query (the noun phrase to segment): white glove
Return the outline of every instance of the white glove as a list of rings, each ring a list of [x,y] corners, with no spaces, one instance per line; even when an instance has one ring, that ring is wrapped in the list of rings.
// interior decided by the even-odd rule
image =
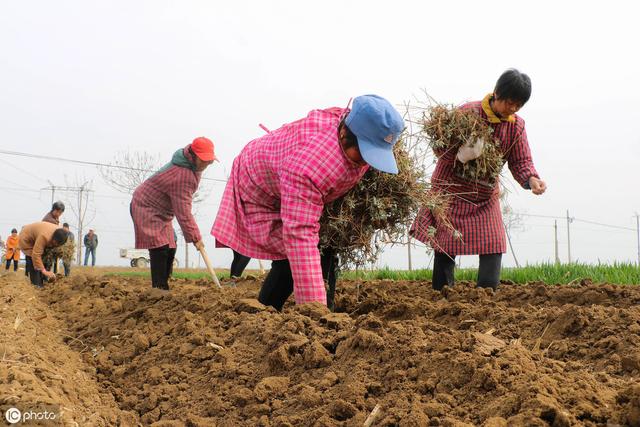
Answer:
[[[464,164],[471,160],[476,159],[481,156],[484,145],[484,141],[481,137],[474,142],[469,141],[460,147],[458,151],[456,156],[459,161]]]

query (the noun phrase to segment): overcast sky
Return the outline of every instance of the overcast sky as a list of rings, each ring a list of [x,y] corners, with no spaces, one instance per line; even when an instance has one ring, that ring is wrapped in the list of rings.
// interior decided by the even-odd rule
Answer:
[[[374,92],[399,105],[425,89],[438,101],[456,104],[484,97],[504,69],[514,66],[532,76],[533,92],[530,102],[519,112],[525,121],[536,167],[550,188],[541,198],[511,184],[510,204],[517,211],[536,215],[565,216],[567,208],[575,218],[635,229],[635,212],[640,212],[639,58],[637,53],[640,36],[637,8],[629,1],[587,2],[526,2],[492,3],[473,1],[331,1],[315,2],[293,1],[8,1],[0,1],[0,149],[92,161],[110,161],[117,151],[145,151],[169,159],[173,152],[201,134],[214,140],[221,163],[212,165],[204,176],[225,179],[234,158],[248,141],[262,134],[259,122],[272,129],[306,115],[310,109],[346,105],[350,97]],[[133,245],[133,228],[128,213],[129,198],[110,189],[93,167],[0,154],[0,236],[6,239],[9,229],[39,220],[49,208],[51,193],[39,190],[50,184],[69,185],[91,180],[94,191],[91,226],[99,236],[98,263],[124,266],[117,249]],[[636,231],[610,228],[577,221],[572,224],[572,257],[584,262],[637,260]],[[533,263],[553,259],[553,218],[526,217],[526,229],[512,236],[519,261]],[[214,249],[210,231],[224,184],[206,182],[212,193],[199,209],[197,218],[215,266],[228,266],[231,251]],[[379,265],[406,267],[406,249],[386,251]],[[566,222],[559,222],[561,260],[567,257]],[[421,248],[414,251],[414,266],[427,265],[428,259]],[[477,257],[464,257],[463,265],[477,265]],[[70,209],[62,219],[76,223]],[[72,194],[56,196],[71,204]],[[511,253],[505,257],[505,265],[514,265]]]

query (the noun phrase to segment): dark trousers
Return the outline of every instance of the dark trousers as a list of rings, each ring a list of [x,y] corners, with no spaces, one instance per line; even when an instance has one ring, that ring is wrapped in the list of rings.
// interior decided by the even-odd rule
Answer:
[[[233,250],[233,260],[231,264],[230,271],[230,277],[241,277],[244,270],[248,264],[251,258],[243,255]]]
[[[9,270],[11,263],[12,259],[7,259],[6,262],[6,270]],[[14,267],[14,271],[17,271],[18,267],[18,262],[17,260],[13,260]]]
[[[327,305],[330,310],[334,312],[335,306],[335,293],[338,270],[338,258],[333,249],[326,249],[321,252],[321,266],[323,275],[323,279],[327,282]]]
[[[52,262],[44,262],[45,269],[46,269],[53,272],[55,274],[57,274],[58,260],[59,262],[58,258],[54,258]]]
[[[31,256],[25,256],[25,274],[29,276],[31,283],[35,286],[41,288],[43,287],[43,277],[42,273],[34,268],[33,261]]]
[[[152,287],[167,290],[169,290],[168,280],[172,273],[173,269],[173,264],[176,252],[176,248],[170,248],[167,244],[161,247],[155,248],[149,250],[150,258],[150,267],[151,271]]]
[[[294,283],[289,261],[287,259],[273,261],[271,268],[261,288],[258,299],[262,304],[272,306],[278,310],[281,310],[284,304],[293,291]],[[328,307],[333,310],[334,306],[335,286],[337,275],[337,258],[333,251],[326,251],[321,254],[321,263],[323,276],[324,280],[328,282],[327,301]]]
[[[496,289],[499,284],[501,269],[501,263],[502,253],[490,254],[479,255],[479,266],[477,282],[477,287],[488,287]],[[441,252],[435,252],[434,259],[432,286],[434,290],[442,290],[444,286],[454,286],[455,255],[451,256]]]

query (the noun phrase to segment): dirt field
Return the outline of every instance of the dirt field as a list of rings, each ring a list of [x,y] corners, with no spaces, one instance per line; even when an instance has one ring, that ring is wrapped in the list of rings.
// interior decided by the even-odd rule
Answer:
[[[35,401],[61,405],[66,425],[86,425],[243,426],[361,426],[377,404],[381,406],[373,426],[505,426],[640,425],[640,288],[586,283],[574,286],[554,287],[536,283],[525,286],[503,284],[498,292],[475,289],[464,283],[442,294],[431,291],[429,282],[341,282],[334,314],[322,306],[286,306],[283,314],[261,306],[255,301],[260,281],[244,280],[220,292],[201,282],[175,280],[169,293],[153,290],[145,279],[87,275],[81,271],[38,292],[25,282],[21,274],[0,277],[0,356],[0,405]]]

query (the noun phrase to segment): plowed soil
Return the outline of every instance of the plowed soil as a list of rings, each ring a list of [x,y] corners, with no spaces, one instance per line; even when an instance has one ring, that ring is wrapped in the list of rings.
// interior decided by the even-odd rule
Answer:
[[[498,291],[478,289],[466,282],[440,293],[431,290],[429,282],[339,282],[335,314],[320,305],[285,306],[282,314],[255,301],[261,280],[226,281],[221,292],[205,281],[174,280],[170,293],[153,289],[146,279],[109,276],[88,276],[80,272],[40,290],[33,289],[19,274],[0,277],[0,356],[0,406],[27,400],[62,405],[65,422],[86,425],[243,426],[361,426],[377,406],[373,426],[585,426],[640,425],[640,288],[584,282],[566,286],[503,284]]]

